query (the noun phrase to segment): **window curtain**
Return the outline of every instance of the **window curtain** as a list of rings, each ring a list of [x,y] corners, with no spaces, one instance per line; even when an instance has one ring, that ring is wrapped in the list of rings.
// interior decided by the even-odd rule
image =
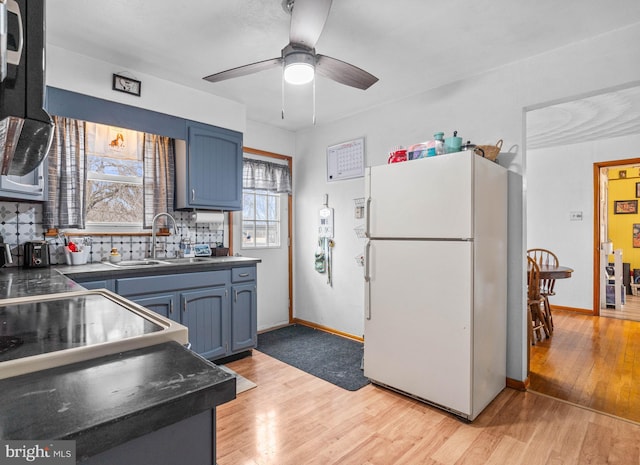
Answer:
[[[43,223],[45,228],[64,228],[68,227],[81,229],[85,227],[85,214],[86,194],[85,190],[86,172],[85,125],[83,121],[67,118],[54,116],[55,129],[51,149],[48,156],[48,191],[47,200],[43,208]]]
[[[153,218],[156,214],[172,210],[173,206],[174,184],[174,167],[175,149],[174,140],[168,137],[151,134],[145,134],[143,144],[144,177],[143,181],[144,197],[144,228],[151,228]],[[166,217],[159,220],[166,221]]]
[[[245,158],[243,161],[243,188],[252,189],[264,190],[281,193],[286,193],[290,194],[292,192],[290,168],[286,165],[259,160]]]

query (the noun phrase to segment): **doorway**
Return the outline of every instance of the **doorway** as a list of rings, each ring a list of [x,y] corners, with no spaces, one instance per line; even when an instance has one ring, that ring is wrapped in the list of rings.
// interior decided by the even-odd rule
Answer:
[[[640,269],[640,221],[638,206],[640,195],[640,158],[594,162],[594,205],[597,211],[594,215],[594,314],[606,317],[640,321],[640,297],[636,291],[634,269]],[[615,254],[602,253],[602,244],[607,244]],[[619,269],[612,268],[616,255],[621,256]],[[616,295],[612,290],[613,282],[622,290]],[[616,274],[622,274],[616,282]]]
[[[551,302],[554,307],[555,334],[532,347],[530,390],[630,419],[627,412],[640,411],[640,398],[636,386],[640,380],[620,362],[638,357],[640,346],[634,342],[639,332],[640,322],[605,318],[600,306],[600,242],[607,239],[607,210],[613,203],[601,189],[601,169],[616,170],[623,166],[640,164],[637,148],[640,138],[636,116],[640,109],[640,87],[630,85],[535,108],[527,112],[526,131],[527,150],[525,164],[527,211],[527,247],[548,247],[558,253],[561,263],[574,269],[572,278],[561,282],[561,287]],[[636,200],[634,189],[622,200]],[[631,248],[632,227],[625,232]],[[619,217],[637,217],[640,225],[639,214],[620,214]],[[614,349],[624,348],[619,358]],[[628,296],[627,309],[634,297]]]
[[[243,211],[238,212],[233,215],[232,224],[232,233],[235,254],[258,258],[262,261],[258,265],[258,285],[257,296],[258,308],[257,327],[258,331],[276,328],[290,323],[293,315],[292,296],[292,195],[284,194],[268,194],[277,198],[279,215],[279,245],[254,244],[254,246],[242,246],[247,242],[243,236]],[[251,158],[287,165],[292,176],[292,157],[265,151],[244,147],[243,152],[245,158]]]

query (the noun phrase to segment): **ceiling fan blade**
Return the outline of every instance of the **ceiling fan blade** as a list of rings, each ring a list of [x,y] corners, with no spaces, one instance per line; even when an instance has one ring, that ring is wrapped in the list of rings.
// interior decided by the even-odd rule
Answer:
[[[216,82],[252,74],[282,65],[282,58],[278,57],[238,67],[217,73],[205,77],[202,79],[212,82]]]
[[[365,90],[378,81],[378,78],[363,70],[353,65],[325,55],[316,54],[316,72],[323,76],[345,85]]]
[[[290,30],[290,42],[296,44],[301,44],[311,49],[314,49],[326,22],[332,2],[332,0],[294,0],[291,17]]]

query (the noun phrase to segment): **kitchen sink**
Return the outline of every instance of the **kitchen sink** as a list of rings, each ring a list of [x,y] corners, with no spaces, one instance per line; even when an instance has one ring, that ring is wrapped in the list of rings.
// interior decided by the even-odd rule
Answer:
[[[148,259],[144,260],[123,260],[119,262],[114,263],[110,262],[106,262],[106,263],[116,267],[125,267],[142,266],[165,265],[169,262],[160,260]]]

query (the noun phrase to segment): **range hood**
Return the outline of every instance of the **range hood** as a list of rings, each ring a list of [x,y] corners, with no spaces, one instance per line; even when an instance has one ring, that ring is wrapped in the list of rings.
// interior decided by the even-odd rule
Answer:
[[[43,108],[45,83],[45,64],[44,42],[45,34],[44,1],[8,0],[0,0],[0,32],[4,31],[4,36],[0,40],[0,70],[6,69],[6,74],[0,83],[0,175],[11,175],[22,176],[28,174],[40,165],[48,154],[53,137],[54,127],[51,117]]]

